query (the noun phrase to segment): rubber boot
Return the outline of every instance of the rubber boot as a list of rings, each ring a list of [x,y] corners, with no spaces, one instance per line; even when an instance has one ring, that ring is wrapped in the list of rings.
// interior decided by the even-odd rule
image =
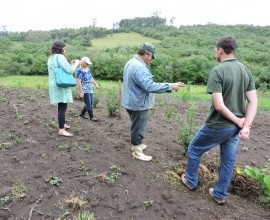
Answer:
[[[84,106],[79,116],[85,119],[87,119],[89,118],[85,115],[86,111],[87,111],[85,106]]]
[[[93,110],[91,109],[87,111],[89,112],[88,113],[91,121],[95,122],[98,121],[94,116],[93,114]]]

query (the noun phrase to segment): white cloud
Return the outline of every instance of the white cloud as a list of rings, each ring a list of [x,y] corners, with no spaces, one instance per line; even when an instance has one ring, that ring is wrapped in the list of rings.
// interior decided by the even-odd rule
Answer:
[[[175,26],[183,25],[204,24],[209,22],[219,24],[237,24],[270,25],[270,14],[268,10],[267,0],[229,0],[225,1],[207,0],[184,0],[180,1],[174,0],[159,1],[155,0],[139,0],[135,1],[121,0],[99,0],[95,1],[85,0],[78,0],[71,2],[64,0],[6,0],[1,3],[0,26],[6,25],[9,31],[46,30],[55,29],[68,27],[73,28],[77,28],[91,25],[96,18],[97,26],[101,27],[112,28],[114,22],[118,22],[122,19],[126,18],[143,17],[147,17],[151,15],[155,12],[160,12],[160,16],[167,18],[168,22],[173,17],[175,17]]]

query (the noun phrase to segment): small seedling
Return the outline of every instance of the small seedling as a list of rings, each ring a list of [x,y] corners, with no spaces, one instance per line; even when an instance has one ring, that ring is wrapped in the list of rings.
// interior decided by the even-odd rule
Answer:
[[[0,198],[1,204],[5,205],[6,204],[10,203],[12,200],[9,196],[5,196]]]
[[[51,185],[58,186],[63,182],[61,178],[55,176],[51,176],[47,178],[46,177],[46,181],[50,183]]]
[[[149,207],[153,206],[154,202],[154,200],[149,199],[144,201],[143,200],[143,204],[145,207]]]

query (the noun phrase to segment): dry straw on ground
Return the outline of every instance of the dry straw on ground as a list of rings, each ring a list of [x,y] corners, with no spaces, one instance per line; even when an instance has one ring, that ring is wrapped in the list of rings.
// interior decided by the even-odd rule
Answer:
[[[243,175],[237,173],[235,168],[233,175],[230,186],[229,191],[235,194],[245,198],[257,198],[261,195],[261,191],[259,182],[247,176]],[[201,191],[205,191],[209,189],[211,187],[213,187],[218,177],[218,173],[219,161],[217,160],[210,160],[212,161],[203,160],[200,165],[198,170],[199,184],[198,190]],[[186,167],[186,162],[181,162],[177,168],[171,172],[178,180],[181,176],[184,172]]]

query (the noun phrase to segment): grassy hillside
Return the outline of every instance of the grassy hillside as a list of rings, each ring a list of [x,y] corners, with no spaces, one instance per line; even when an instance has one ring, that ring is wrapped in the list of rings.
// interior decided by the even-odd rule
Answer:
[[[269,49],[270,42],[269,38],[270,34],[270,27],[258,27],[246,25],[225,26],[219,25],[204,25],[176,27],[161,25],[146,24],[134,23],[130,23],[134,25],[128,25],[124,28],[120,29],[110,30],[87,27],[79,29],[63,29],[45,33],[39,32],[31,32],[6,35],[0,37],[0,75],[47,75],[47,59],[50,54],[50,48],[54,39],[61,39],[67,44],[66,49],[66,56],[68,60],[89,56],[94,64],[91,67],[96,78],[103,80],[117,80],[122,78],[122,74],[125,63],[136,53],[138,46],[145,42],[153,43],[156,46],[158,59],[154,60],[151,64],[151,70],[155,77],[155,81],[165,81],[169,82],[180,81],[190,84],[197,84],[205,85],[210,71],[217,63],[214,56],[214,47],[215,43],[221,36],[232,35],[236,37],[239,46],[236,52],[237,58],[247,66],[252,72],[255,79],[256,87],[262,90],[266,90],[270,88]]]
[[[137,47],[142,44],[146,42],[149,42],[154,44],[159,43],[160,43],[160,40],[158,40],[148,37],[143,36],[140,34],[133,32],[131,33],[119,33],[108,35],[107,36],[107,37],[100,39],[95,39],[92,41],[92,45],[94,49],[96,49],[101,50],[106,48],[125,47]]]

